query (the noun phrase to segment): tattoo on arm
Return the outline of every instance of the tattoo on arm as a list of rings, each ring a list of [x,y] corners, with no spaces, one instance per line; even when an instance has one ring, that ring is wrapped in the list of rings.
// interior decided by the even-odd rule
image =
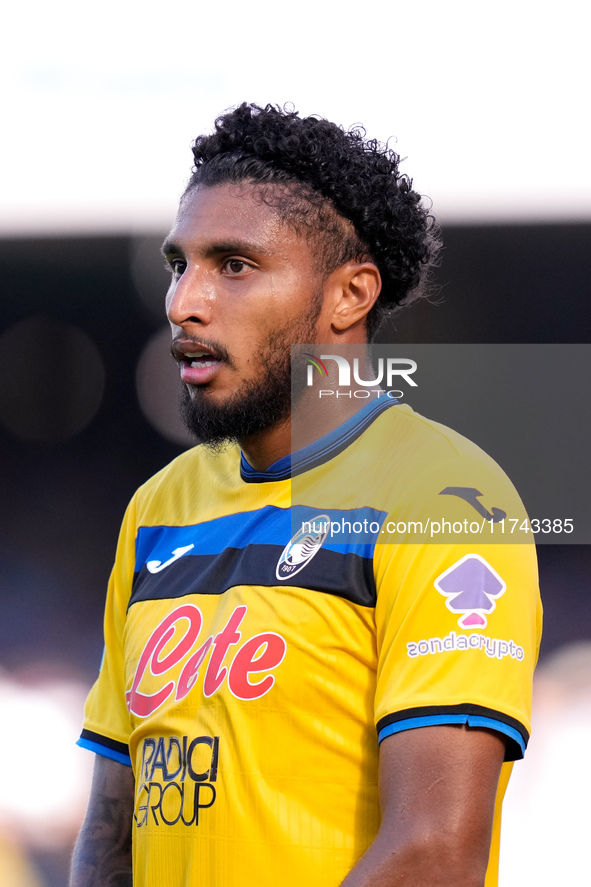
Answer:
[[[131,768],[108,759],[97,756],[89,805],[85,821],[79,836],[73,859],[70,887],[132,887],[132,831],[134,792],[134,782]]]

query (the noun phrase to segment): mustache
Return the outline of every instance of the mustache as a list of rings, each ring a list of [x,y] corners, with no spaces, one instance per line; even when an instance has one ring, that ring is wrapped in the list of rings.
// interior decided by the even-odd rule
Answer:
[[[213,357],[227,363],[230,367],[234,367],[234,363],[229,353],[223,344],[219,342],[183,335],[174,338],[171,344],[171,353],[174,359],[178,361],[183,361],[185,352],[196,351],[202,349],[209,351]]]

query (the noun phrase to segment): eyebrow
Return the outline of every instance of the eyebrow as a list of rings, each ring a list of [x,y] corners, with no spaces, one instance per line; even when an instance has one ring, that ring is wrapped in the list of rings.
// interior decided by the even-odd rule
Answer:
[[[271,255],[270,251],[261,247],[261,245],[249,241],[235,239],[237,240],[217,241],[213,241],[207,244],[200,252],[203,258],[212,258],[223,254],[236,253],[240,254],[249,253],[256,253],[260,255]],[[184,257],[185,253],[184,249],[177,243],[170,239],[166,239],[162,245],[161,251],[164,256],[177,255]]]
[[[165,239],[160,248],[160,253],[165,257],[172,254],[182,254],[182,250],[180,248],[176,243],[171,240],[167,238]]]

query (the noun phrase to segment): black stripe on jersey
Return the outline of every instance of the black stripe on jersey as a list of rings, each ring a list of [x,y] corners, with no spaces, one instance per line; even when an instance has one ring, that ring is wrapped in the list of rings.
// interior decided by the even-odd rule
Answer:
[[[256,544],[239,548],[228,548],[218,554],[185,555],[155,574],[149,572],[145,564],[135,576],[129,606],[140,601],[180,598],[192,594],[219,595],[236,586],[259,586],[270,587],[293,586],[340,597],[360,606],[375,607],[376,593],[372,559],[353,553],[343,553],[321,548],[300,571],[285,581],[278,580],[276,576],[277,565],[284,546]]]
[[[521,722],[502,712],[486,707],[470,703],[450,705],[419,706],[387,715],[380,719],[376,727],[378,734],[386,727],[394,723],[414,718],[453,715],[473,715],[496,720],[507,725],[520,734],[526,747],[529,740],[529,733]],[[505,760],[513,760],[522,756],[520,751],[516,758],[511,756],[512,752],[509,745],[517,743],[508,739],[508,754]]]
[[[96,733],[87,729],[83,729],[79,738],[93,742],[111,749],[125,756],[129,756],[129,748],[127,744],[114,740],[101,734]]]

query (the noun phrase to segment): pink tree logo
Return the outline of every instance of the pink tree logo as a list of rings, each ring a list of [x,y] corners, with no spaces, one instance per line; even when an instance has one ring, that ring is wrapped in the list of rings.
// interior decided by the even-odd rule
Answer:
[[[483,628],[487,626],[487,615],[496,609],[496,600],[506,591],[506,583],[484,558],[477,554],[467,554],[444,572],[434,581],[435,588],[446,597],[446,606],[454,614],[462,614],[457,623],[462,629]]]

